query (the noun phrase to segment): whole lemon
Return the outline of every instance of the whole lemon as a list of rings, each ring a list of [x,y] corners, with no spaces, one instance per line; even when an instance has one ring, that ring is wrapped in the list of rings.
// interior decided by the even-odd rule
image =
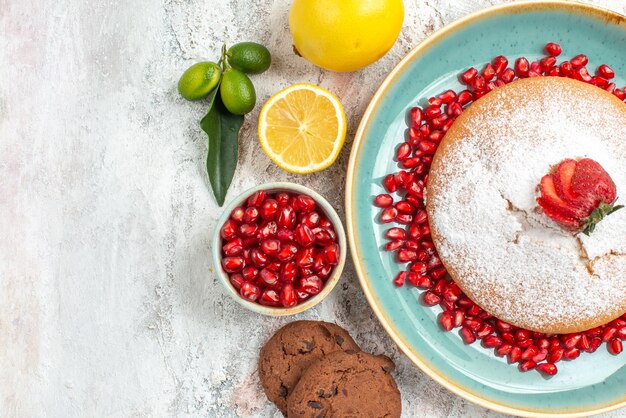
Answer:
[[[339,72],[348,72],[360,69],[380,59],[394,44],[401,30],[404,17],[403,0],[294,0],[290,11],[289,24],[295,47],[299,54],[314,64],[326,69]]]

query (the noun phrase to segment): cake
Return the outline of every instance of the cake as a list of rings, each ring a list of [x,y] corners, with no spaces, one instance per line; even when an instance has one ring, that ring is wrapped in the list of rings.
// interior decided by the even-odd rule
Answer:
[[[589,236],[556,218],[539,204],[545,192],[542,181],[551,176],[563,161],[594,161],[608,173],[618,194],[626,201],[626,104],[602,89],[572,79],[556,77],[524,78],[497,89],[476,101],[459,116],[442,140],[433,160],[426,191],[426,205],[433,242],[448,272],[464,293],[491,315],[518,327],[550,334],[561,334],[583,331],[609,322],[626,312],[626,210],[617,211],[601,220]]]

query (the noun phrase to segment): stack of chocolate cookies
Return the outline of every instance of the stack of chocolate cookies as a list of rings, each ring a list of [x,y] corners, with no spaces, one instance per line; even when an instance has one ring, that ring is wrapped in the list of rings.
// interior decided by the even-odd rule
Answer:
[[[346,331],[335,324],[318,321],[295,321],[278,330],[262,348],[259,363],[259,373],[262,385],[269,400],[273,402],[286,417],[317,417],[321,418],[340,417],[379,417],[392,418],[401,416],[401,400],[399,391],[391,373],[396,367],[387,356],[369,354],[361,351],[358,345]]]

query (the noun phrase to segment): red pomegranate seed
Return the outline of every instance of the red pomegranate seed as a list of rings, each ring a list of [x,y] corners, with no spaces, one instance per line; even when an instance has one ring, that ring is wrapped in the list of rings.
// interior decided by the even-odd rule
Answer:
[[[278,230],[276,234],[276,238],[280,241],[284,243],[289,242],[293,242],[295,239],[295,233],[292,231],[286,228],[282,228]]]
[[[256,279],[259,273],[258,269],[252,266],[247,266],[246,268],[245,266],[241,272],[244,279],[244,280],[248,281],[252,281]]]
[[[427,107],[424,112],[426,119],[432,119],[438,116],[442,113],[441,107],[437,106],[432,106]]]
[[[521,357],[522,352],[521,348],[517,347],[514,346],[508,355],[508,362],[511,363],[515,363],[519,361]]]
[[[473,94],[470,90],[465,90],[458,94],[457,103],[462,106],[469,103],[474,100]]]
[[[515,76],[515,72],[513,69],[509,68],[508,68],[501,74],[500,78],[504,83],[508,83],[512,82]]]
[[[268,221],[270,222],[265,222],[261,223],[260,228],[257,234],[257,238],[261,240],[272,237],[276,236],[278,229],[276,222],[272,221]]]
[[[520,371],[525,372],[533,369],[536,367],[536,363],[532,360],[527,360],[525,361],[520,363],[519,368]]]
[[[415,212],[415,209],[409,202],[405,201],[398,201],[395,206],[399,213],[412,214]]]
[[[228,242],[222,247],[223,253],[227,256],[233,256],[241,254],[243,251],[243,240],[240,238],[236,238]]]
[[[531,345],[522,352],[521,358],[522,360],[526,360],[531,359],[539,353],[539,349],[535,346]]]
[[[430,97],[428,100],[429,105],[439,107],[443,104],[443,101],[441,99],[434,97]]]
[[[558,370],[555,364],[551,363],[543,363],[536,366],[536,369],[542,373],[546,375],[552,376],[556,375]]]
[[[515,62],[515,74],[519,77],[523,77],[527,76],[530,69],[529,63],[527,59],[523,57],[519,57]]]
[[[319,277],[315,275],[304,277],[300,280],[300,285],[299,289],[300,289],[311,295],[316,295],[320,293],[323,287],[323,282]]]
[[[599,337],[595,337],[593,338],[592,338],[589,344],[589,349],[588,347],[587,352],[592,353],[596,351],[602,343],[602,339]]]
[[[477,332],[477,337],[482,339],[488,336],[494,332],[494,330],[492,326],[488,324],[484,324],[481,329]]]
[[[423,293],[422,298],[424,304],[428,306],[433,306],[438,305],[441,301],[441,297],[431,291],[426,291],[428,292]]]
[[[290,230],[294,226],[296,219],[295,213],[292,207],[288,206],[284,206],[286,207],[282,207],[278,210],[278,214],[276,222],[279,227],[289,228]]]
[[[559,68],[561,72],[562,75],[567,77],[571,75],[573,73],[574,69],[573,65],[569,61],[565,61],[560,64]]]
[[[587,56],[583,54],[578,54],[580,55],[577,55],[573,58],[570,61],[574,69],[578,69],[587,65],[588,61],[588,60]]]
[[[421,109],[417,107],[415,107],[410,110],[410,115],[413,127],[417,128],[421,125],[423,118],[423,114]]]
[[[396,152],[396,159],[399,161],[403,161],[407,159],[410,155],[412,150],[410,144],[406,142],[403,142],[398,148]]]
[[[311,212],[305,213],[301,215],[300,219],[300,223],[312,229],[316,227],[319,223],[320,219],[320,216],[318,212],[312,211]]]
[[[324,247],[323,251],[326,259],[329,264],[333,265],[337,265],[339,262],[339,246],[336,244],[331,244],[325,247]]]
[[[241,207],[236,207],[231,213],[231,214],[230,218],[234,221],[239,223],[243,221],[243,218],[245,209]]]
[[[550,351],[547,358],[548,362],[553,363],[555,363],[559,361],[563,358],[564,353],[564,349],[562,348],[555,348],[554,350]]]
[[[446,91],[437,97],[444,103],[447,104],[453,103],[457,98],[457,93],[452,90],[448,90]]]
[[[616,335],[617,331],[617,329],[612,327],[608,327],[604,329],[602,333],[602,340],[605,342],[607,342],[611,340]]]
[[[270,289],[265,289],[262,293],[259,299],[259,303],[263,305],[270,306],[279,306],[281,305],[280,300],[278,293],[274,290]]]
[[[315,260],[315,249],[311,247],[307,247],[309,248],[304,248],[299,250],[296,257],[296,265],[300,267],[308,267],[313,265]]]
[[[615,355],[620,354],[623,350],[623,345],[621,340],[617,338],[612,339],[608,345],[608,349],[610,353]]]
[[[483,324],[483,323],[480,319],[474,318],[466,318],[464,321],[464,325],[468,327],[474,331],[478,331],[482,328]]]
[[[282,244],[279,252],[276,257],[279,260],[283,262],[291,261],[298,253],[298,247],[292,244]]]
[[[482,73],[482,77],[487,81],[491,81],[496,75],[496,70],[492,64],[488,63],[485,67]]]
[[[416,251],[407,249],[405,248],[401,248],[403,249],[398,250],[397,255],[396,254],[397,259],[400,263],[404,263],[413,261],[417,260],[417,255]]]
[[[551,56],[555,57],[560,55],[562,51],[562,49],[560,45],[556,43],[552,42],[550,42],[545,45],[545,49],[547,53]]]
[[[539,351],[536,355],[532,357],[532,360],[538,363],[546,359],[548,354],[548,350],[546,349],[539,349]]]
[[[399,248],[403,247],[404,243],[404,241],[400,240],[395,240],[397,241],[392,241],[388,242],[385,246],[386,251],[394,251],[398,249]]]
[[[613,93],[618,99],[622,100],[626,99],[626,88],[624,89],[618,89],[616,88],[613,92]]]
[[[272,271],[277,272],[281,269],[282,265],[282,263],[278,261],[270,261],[266,266],[266,268]]]
[[[598,75],[606,79],[611,79],[615,77],[615,73],[613,69],[607,65],[603,64],[598,67],[597,72]]]
[[[256,235],[257,231],[258,231],[258,227],[256,224],[252,223],[253,224],[242,224],[239,228],[239,232],[242,236],[247,237],[252,237],[252,236]]]
[[[394,284],[399,287],[403,286],[405,282],[407,276],[407,272],[405,271],[400,271],[396,276],[393,281]]]
[[[441,326],[445,331],[449,331],[453,329],[454,325],[454,320],[453,313],[449,311],[444,311],[439,317],[439,321]]]
[[[253,302],[257,300],[261,295],[261,291],[259,287],[254,284],[250,282],[245,282],[241,287],[240,291],[240,295],[245,299]]]
[[[268,239],[263,240],[260,247],[264,254],[272,256],[278,254],[280,250],[280,241],[277,239],[268,238]]]
[[[295,198],[294,205],[294,209],[301,212],[309,212],[316,209],[316,203],[314,199],[306,195],[300,194]]]
[[[541,349],[548,349],[550,346],[550,341],[546,338],[539,338],[536,342],[536,346]]]
[[[258,219],[259,215],[259,210],[255,207],[252,206],[245,209],[243,219],[244,222],[249,224],[253,223]]]
[[[504,56],[501,55],[496,57],[493,60],[493,64],[495,71],[496,75],[500,76],[508,66],[508,59]]]
[[[293,285],[291,284],[285,284],[281,290],[279,297],[280,302],[283,306],[287,308],[292,307],[298,304],[298,296]]]
[[[573,360],[577,358],[580,354],[580,350],[574,347],[570,348],[567,348],[564,352],[563,354],[564,358],[568,359],[569,360]]]
[[[289,262],[282,264],[279,276],[280,281],[287,283],[292,283],[295,279],[297,275],[297,268],[294,262]]]
[[[296,240],[301,246],[306,247],[313,245],[316,240],[315,236],[311,229],[307,226],[303,224],[300,224],[296,226],[295,232],[295,236]]]
[[[602,77],[598,76],[592,76],[590,82],[592,84],[596,86],[604,89],[605,88],[609,85],[609,81],[606,79]]]
[[[244,283],[243,275],[236,273],[235,274],[231,274],[229,278],[230,282],[236,290],[240,290]]]
[[[459,332],[465,344],[471,344],[475,342],[476,340],[476,335],[475,335],[473,330],[468,327],[463,326]]]
[[[393,203],[393,198],[388,194],[380,194],[376,196],[374,201],[375,205],[382,208],[386,208],[392,205]]]
[[[396,219],[398,214],[396,209],[394,207],[390,207],[385,209],[381,212],[381,213],[379,218],[382,223],[388,223],[392,222]]]
[[[231,240],[237,237],[237,226],[234,220],[228,219],[222,227],[220,231],[220,233],[221,237],[225,240]]]
[[[483,339],[483,345],[488,348],[492,348],[501,346],[503,343],[502,339],[496,336],[492,335],[488,336]]]
[[[279,278],[278,274],[266,268],[264,268],[260,271],[259,276],[263,282],[270,286],[275,286],[278,282]]]
[[[478,72],[479,71],[472,67],[466,71],[462,74],[460,78],[463,83],[465,84],[469,84],[474,80],[478,73]]]
[[[484,91],[487,85],[487,82],[483,76],[478,76],[471,82],[471,86],[476,92],[480,92]]]
[[[542,71],[547,73],[548,72],[555,66],[556,62],[556,58],[552,56],[551,56],[541,59],[539,63]]]
[[[275,218],[278,211],[278,202],[274,199],[269,199],[265,200],[262,204],[260,208],[260,216],[265,220],[272,220]]]
[[[577,345],[578,348],[583,351],[587,351],[589,349],[590,345],[589,339],[588,339],[587,335],[583,334],[582,334],[580,339]]]
[[[226,257],[222,259],[222,266],[225,272],[230,273],[238,272],[242,270],[245,265],[244,259],[241,257]]]
[[[626,339],[626,326],[623,327],[617,330],[617,336],[623,339]]]
[[[527,330],[522,329],[518,329],[515,333],[516,339],[517,341],[521,341],[530,339],[532,336],[531,332]]]
[[[391,240],[406,239],[406,232],[404,229],[395,227],[397,228],[391,228],[386,231],[385,236],[387,238]]]
[[[268,258],[260,249],[256,248],[253,248],[250,253],[251,259],[254,264],[259,267],[263,267],[267,264],[268,260]]]
[[[589,82],[593,79],[592,78],[585,67],[583,67],[575,70],[572,74],[573,78],[584,82]]]
[[[393,193],[397,191],[398,186],[395,180],[395,176],[391,174],[385,177],[383,181],[383,184],[385,188],[389,193]]]
[[[500,356],[504,356],[509,354],[513,349],[513,345],[506,343],[505,343],[497,347],[495,351],[496,355]]]
[[[265,199],[266,197],[266,192],[264,191],[255,191],[247,200],[247,205],[250,206],[256,206],[256,207],[260,206]]]

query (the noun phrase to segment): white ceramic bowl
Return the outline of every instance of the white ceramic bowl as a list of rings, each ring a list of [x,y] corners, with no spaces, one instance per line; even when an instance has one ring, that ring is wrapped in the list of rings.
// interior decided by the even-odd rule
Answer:
[[[319,194],[304,186],[285,182],[263,184],[252,188],[240,194],[225,208],[218,222],[214,232],[211,249],[216,273],[228,294],[240,304],[250,310],[262,314],[272,316],[285,316],[300,313],[314,306],[324,299],[334,288],[341,276],[345,263],[346,256],[348,251],[345,232],[342,223],[333,207]],[[318,207],[327,217],[332,224],[336,232],[340,250],[339,262],[335,267],[320,293],[311,297],[303,303],[290,308],[270,307],[251,302],[243,298],[230,282],[228,275],[224,272],[221,265],[223,240],[220,235],[220,230],[229,217],[234,208],[241,206],[248,197],[260,189],[269,193],[286,192],[308,195],[316,201]]]

